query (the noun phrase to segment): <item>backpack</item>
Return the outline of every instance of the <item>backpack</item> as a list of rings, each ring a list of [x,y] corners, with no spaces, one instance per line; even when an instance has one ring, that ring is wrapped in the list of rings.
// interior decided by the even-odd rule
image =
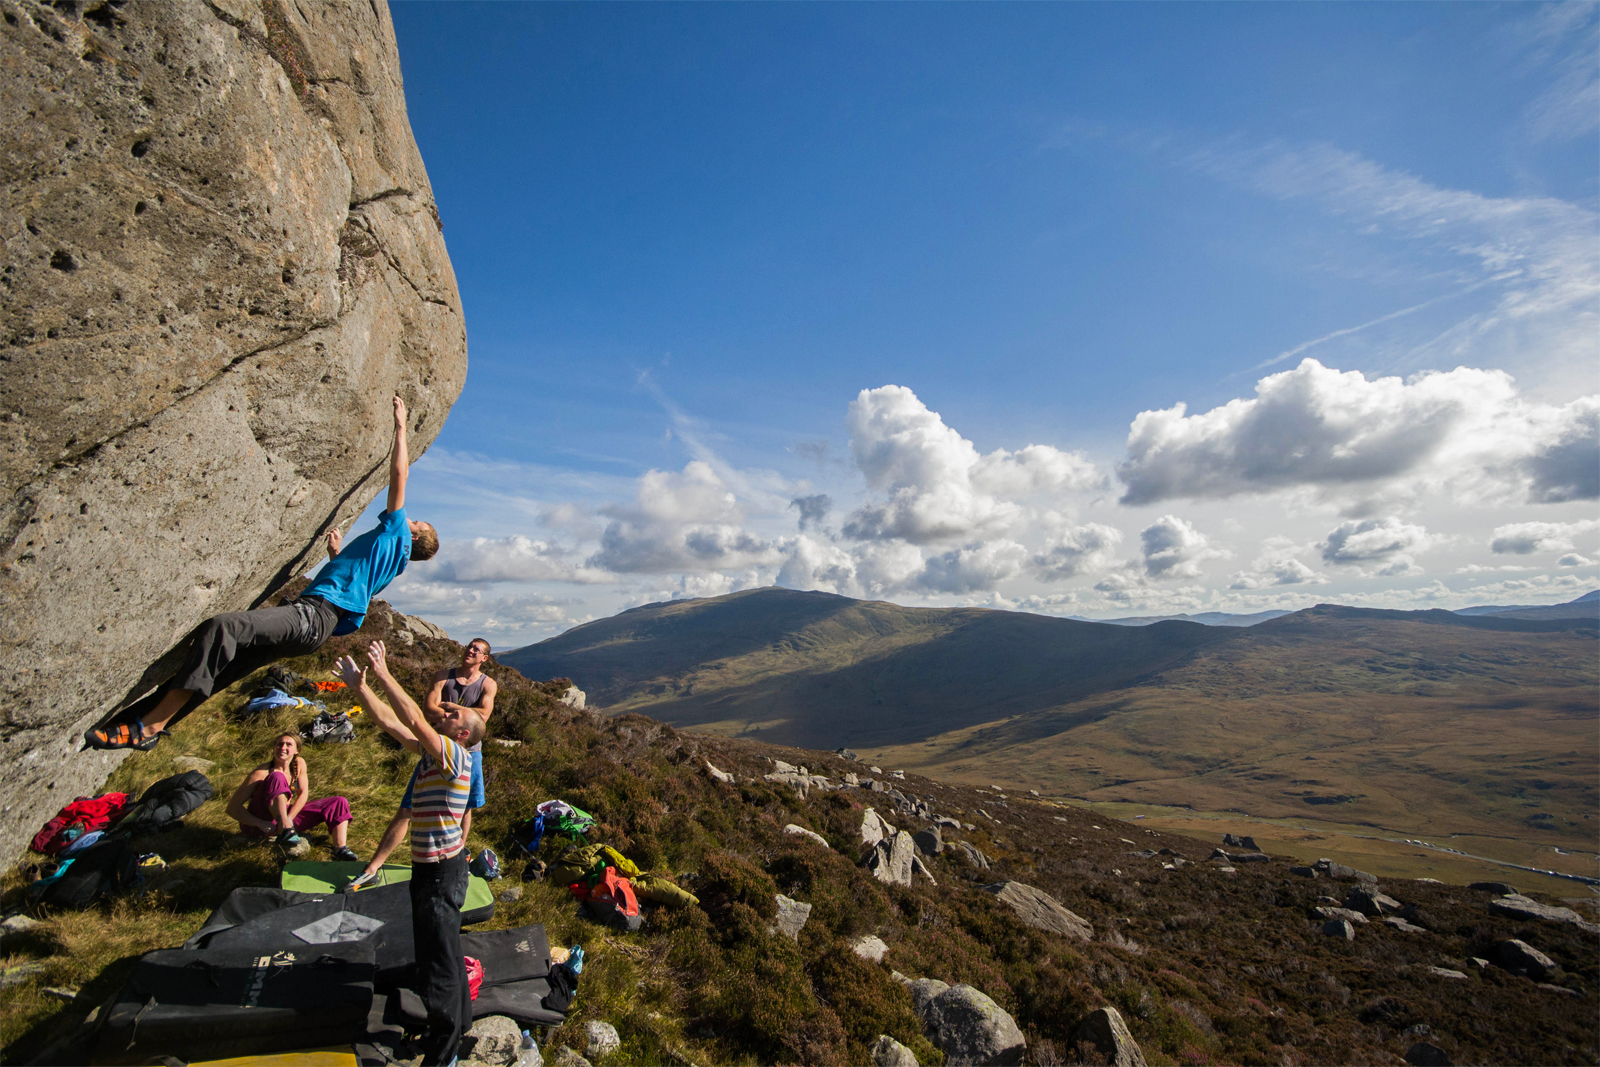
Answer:
[[[322,710],[312,722],[302,729],[301,734],[306,739],[316,743],[347,742],[354,740],[356,734],[355,725],[346,714],[336,711]]]
[[[104,829],[124,815],[133,798],[129,793],[110,793],[95,797],[80,797],[62,808],[32,839],[32,850],[49,855],[59,853],[88,833]]]
[[[545,821],[543,815],[537,815],[533,818],[524,821],[514,828],[512,835],[513,843],[531,857],[535,856],[545,834]]]
[[[545,818],[547,828],[577,837],[582,837],[595,826],[596,821],[593,816],[561,800],[549,800],[537,805],[536,812]]]
[[[191,770],[160,780],[144,791],[137,804],[116,826],[116,836],[121,837],[153,833],[168,829],[175,829],[181,818],[212,798],[213,788],[207,777],[199,770]]]
[[[142,883],[137,852],[128,841],[118,839],[97,843],[62,864],[55,876],[35,883],[32,888],[41,903],[65,909],[82,910],[102,896],[115,895]]]
[[[584,906],[591,918],[629,932],[637,931],[642,924],[638,901],[630,882],[613,867],[607,867],[594,886],[588,892]]]

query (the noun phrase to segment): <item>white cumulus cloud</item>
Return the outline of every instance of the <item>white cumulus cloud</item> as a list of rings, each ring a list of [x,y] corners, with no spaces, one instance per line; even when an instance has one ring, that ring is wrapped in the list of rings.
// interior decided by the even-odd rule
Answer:
[[[1027,516],[1023,504],[1029,498],[1091,488],[1103,482],[1091,463],[1080,455],[1034,444],[1012,453],[1003,449],[984,454],[926,407],[909,388],[890,385],[862,391],[849,407],[850,451],[870,490],[879,497],[852,512],[844,526],[845,535],[858,540],[898,540],[921,545],[1006,533]]]
[[[1089,523],[1065,529],[1033,555],[1031,561],[1034,572],[1042,580],[1051,582],[1073,578],[1104,566],[1122,538],[1121,532],[1113,527],[1095,523]]]
[[[1140,413],[1131,423],[1126,459],[1117,470],[1127,487],[1122,502],[1138,505],[1178,498],[1217,498],[1306,487],[1329,491],[1413,480],[1440,484],[1453,480],[1494,490],[1521,492],[1529,501],[1550,502],[1600,498],[1600,397],[1585,397],[1561,407],[1521,399],[1508,373],[1467,368],[1423,373],[1406,380],[1337,371],[1307,357],[1297,368],[1260,379],[1254,398],[1240,398],[1207,412],[1189,415],[1185,405]]]
[[[1509,524],[1496,527],[1491,534],[1490,549],[1497,554],[1508,554],[1526,555],[1541,551],[1570,552],[1575,550],[1574,538],[1584,533],[1600,530],[1600,520],[1582,520],[1568,523],[1528,522]]]
[[[1145,576],[1152,579],[1191,578],[1200,576],[1200,563],[1208,559],[1225,557],[1229,554],[1224,550],[1212,547],[1209,539],[1187,521],[1169,514],[1162,517],[1142,531],[1140,535]]]
[[[929,591],[959,594],[993,590],[997,584],[1015,576],[1020,572],[1028,555],[1023,546],[1009,539],[999,539],[994,541],[975,543],[928,558],[918,582],[921,587]]]

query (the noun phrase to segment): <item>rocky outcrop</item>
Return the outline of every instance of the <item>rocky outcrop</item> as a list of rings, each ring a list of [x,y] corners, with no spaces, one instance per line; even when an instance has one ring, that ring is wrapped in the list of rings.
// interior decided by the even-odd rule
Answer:
[[[0,329],[0,670],[5,716],[0,766],[0,849],[9,854],[61,804],[98,787],[117,757],[73,751],[82,729],[171,674],[188,633],[209,614],[249,607],[321,558],[321,532],[358,514],[384,486],[390,437],[389,397],[398,392],[410,406],[413,459],[434,439],[465,379],[466,343],[460,303],[431,189],[407,121],[394,30],[384,0],[351,5],[330,0],[50,5],[7,1],[0,31],[0,169],[3,173]]]
[[[965,1065],[1007,1065],[1020,1063],[1026,1048],[1025,1038],[1012,1016],[988,996],[970,985],[957,984],[920,1000],[914,996],[914,1002],[928,1036],[944,1053],[947,1067]]]
[[[1491,913],[1519,920],[1537,920],[1560,923],[1570,923],[1591,934],[1600,933],[1600,924],[1589,923],[1577,912],[1568,908],[1542,904],[1524,896],[1513,894],[1491,901],[1489,906]]]
[[[1053,897],[1034,887],[1014,881],[1006,881],[984,886],[985,890],[995,895],[997,899],[1011,907],[1021,921],[1029,926],[1057,933],[1074,940],[1087,941],[1092,939],[1092,925],[1065,907]]]
[[[1088,1043],[1096,1049],[1105,1063],[1118,1067],[1146,1067],[1146,1062],[1141,1049],[1132,1036],[1119,1012],[1114,1007],[1103,1007],[1091,1013],[1077,1029],[1075,1036],[1078,1041]]]
[[[878,841],[864,860],[864,864],[878,880],[888,883],[908,886],[912,883],[913,862],[915,855],[915,848],[910,834],[899,830],[892,836]]]

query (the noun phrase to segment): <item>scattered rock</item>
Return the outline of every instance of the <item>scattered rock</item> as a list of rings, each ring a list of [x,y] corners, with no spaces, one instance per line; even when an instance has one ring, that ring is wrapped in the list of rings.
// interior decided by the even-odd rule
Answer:
[[[881,962],[888,949],[887,944],[880,938],[874,935],[864,935],[849,941],[850,949],[858,956],[872,962]]]
[[[864,810],[860,832],[862,845],[866,847],[873,847],[885,839],[893,836],[896,832],[895,828],[880,816],[874,809],[869,807]]]
[[[812,910],[812,904],[803,903],[779,893],[776,897],[778,908],[774,931],[795,940],[807,921]]]
[[[928,879],[929,882],[935,886],[938,884],[936,879],[932,873],[924,863],[920,856],[913,854],[911,862],[913,874],[920,874]]]
[[[44,987],[41,991],[44,995],[68,1002],[75,1002],[80,990],[76,987],[53,987]]]
[[[1146,1061],[1139,1046],[1133,1038],[1117,1009],[1108,1006],[1095,1010],[1079,1026],[1075,1034],[1075,1041],[1086,1041],[1094,1045],[1106,1062],[1113,1067],[1145,1067]]]
[[[989,997],[972,986],[961,984],[945,989],[923,1003],[918,1012],[932,1040],[944,1053],[947,1067],[966,1065],[1012,1065],[1020,1063],[1026,1048],[1025,1038],[1013,1018]]]
[[[1400,911],[1402,906],[1399,901],[1383,893],[1374,886],[1361,885],[1354,888],[1347,894],[1343,904],[1345,908],[1357,911],[1370,917]]]
[[[735,783],[735,778],[733,774],[724,771],[711,764],[710,761],[705,761],[706,769],[710,776],[719,781],[730,784]]]
[[[44,975],[47,970],[46,964],[36,961],[30,961],[13,966],[0,972],[0,988],[4,988],[22,983]]]
[[[513,1020],[505,1016],[491,1015],[475,1020],[462,1040],[461,1054],[494,1067],[504,1067],[516,1063],[520,1051],[521,1029]]]
[[[860,784],[860,778],[853,772],[845,772],[841,779],[845,785],[852,787],[858,787]]]
[[[936,825],[941,828],[960,829],[962,825],[960,821],[948,816],[938,816],[935,820]]]
[[[1324,935],[1340,937],[1353,942],[1355,935],[1354,927],[1348,920],[1333,919],[1323,924],[1321,931]]]
[[[215,762],[199,757],[186,755],[175,757],[172,762],[175,768],[179,771],[195,770],[207,775],[216,766]]]
[[[301,836],[296,844],[289,846],[285,849],[287,855],[291,858],[297,859],[309,855],[311,851],[311,845],[309,839]]]
[[[1507,883],[1492,881],[1482,881],[1469,884],[1469,889],[1488,892],[1503,896],[1510,895],[1520,895],[1519,891],[1513,886]]]
[[[1366,915],[1356,911],[1340,907],[1320,906],[1313,909],[1316,915],[1326,920],[1344,920],[1354,923],[1367,923],[1368,919]]]
[[[1426,932],[1425,928],[1414,925],[1403,918],[1398,916],[1388,916],[1383,919],[1384,923],[1402,932],[1411,933],[1422,933]]]
[[[503,747],[518,747],[522,744],[521,740],[516,739],[494,738],[495,743]]]
[[[875,1067],[920,1067],[919,1062],[910,1049],[887,1034],[881,1034],[870,1050]]]
[[[914,1008],[920,1017],[924,1016],[934,998],[947,991],[950,987],[947,983],[934,979],[925,978],[914,980],[905,980],[906,987],[913,1001]]]
[[[855,752],[847,748],[842,748],[836,749],[836,754],[847,760],[859,762],[859,758]]]
[[[1360,870],[1322,858],[1318,860],[1314,867],[1330,878],[1347,881],[1353,880],[1369,884],[1375,884],[1377,880],[1375,876]]]
[[[955,855],[963,859],[970,865],[983,870],[989,869],[989,862],[985,854],[975,846],[965,841],[957,841],[952,843],[952,848]]]
[[[912,878],[912,862],[915,856],[915,848],[910,834],[899,830],[891,837],[878,841],[866,859],[865,864],[881,882],[910,886]]]
[[[784,826],[784,833],[801,836],[818,844],[825,848],[829,847],[825,838],[813,831],[792,823]]]
[[[1508,895],[1490,902],[1489,908],[1492,913],[1518,919],[1538,919],[1546,921],[1572,924],[1590,933],[1600,933],[1600,926],[1586,921],[1577,912],[1567,908],[1545,905],[1521,895]]]
[[[1309,866],[1291,866],[1289,869],[1290,874],[1307,878],[1316,878],[1320,877],[1321,873],[1313,867]]]
[[[1040,795],[1037,790],[1029,789],[1028,792],[1031,796],[1038,798]]]
[[[1243,862],[1247,863],[1258,862],[1269,862],[1270,858],[1268,855],[1260,852],[1249,852],[1247,853],[1230,854],[1228,858],[1235,863]]]
[[[793,774],[800,773],[800,768],[781,760],[773,759],[774,769],[774,773],[785,774]]]
[[[1260,848],[1251,836],[1238,836],[1231,834],[1223,834],[1223,843],[1225,847],[1246,849],[1251,852],[1261,852]]]
[[[880,767],[876,766],[869,766],[868,769],[871,773],[875,775],[879,775],[883,773]]]
[[[1022,922],[1033,927],[1054,932],[1079,941],[1090,941],[1093,932],[1091,924],[1062,905],[1056,899],[1036,888],[1014,881],[1004,881],[982,887],[1014,910]]]
[[[1556,964],[1549,957],[1521,940],[1512,939],[1501,942],[1495,947],[1494,956],[1495,960],[1500,966],[1513,973],[1526,975],[1538,981],[1556,969]]]
[[[586,1024],[585,1033],[587,1042],[586,1051],[589,1056],[600,1058],[620,1048],[621,1042],[618,1032],[612,1024],[603,1021],[591,1020]]]
[[[500,895],[500,900],[507,903],[513,903],[519,900],[523,893],[523,886],[517,885],[505,889]]]
[[[894,770],[889,772],[889,776],[894,779],[901,780],[905,780],[905,774],[903,770]]]
[[[1490,966],[1490,962],[1485,959],[1477,957],[1469,957],[1469,960],[1472,964],[1480,969],[1485,969]]]
[[[0,922],[0,929],[7,933],[20,934],[44,925],[42,921],[35,919],[23,914],[16,914]]]
[[[552,1067],[592,1067],[591,1062],[567,1046],[561,1046],[551,1058]]]
[[[936,855],[943,852],[944,848],[940,826],[936,825],[916,832],[913,836],[914,843],[918,850],[925,855]]]
[[[1570,997],[1580,997],[1583,995],[1579,991],[1558,985],[1554,984],[1541,982],[1536,984],[1538,988]]]
[[[1453,1062],[1443,1049],[1426,1042],[1420,1042],[1411,1046],[1404,1057],[1405,1061],[1415,1067],[1453,1067]]]
[[[1448,968],[1437,966],[1429,966],[1429,972],[1437,977],[1448,979],[1467,979],[1468,975],[1460,971]]]
[[[576,710],[586,710],[586,693],[575,686],[571,686],[563,692],[559,699],[560,703]]]

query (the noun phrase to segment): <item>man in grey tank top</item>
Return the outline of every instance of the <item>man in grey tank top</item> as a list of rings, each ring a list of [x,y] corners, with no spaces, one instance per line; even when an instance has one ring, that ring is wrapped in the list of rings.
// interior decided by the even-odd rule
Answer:
[[[485,639],[476,638],[465,647],[461,666],[438,672],[424,702],[424,713],[431,724],[460,722],[470,716],[485,726],[493,710],[498,683],[480,670],[490,655],[490,645]],[[407,835],[411,816],[411,787],[409,783],[405,795],[378,848],[361,873],[353,877],[345,890],[358,890],[376,881],[378,871]],[[483,806],[486,800],[482,767],[482,740],[468,749],[472,763],[472,776],[467,808],[462,821],[462,841],[467,844],[474,809]]]

